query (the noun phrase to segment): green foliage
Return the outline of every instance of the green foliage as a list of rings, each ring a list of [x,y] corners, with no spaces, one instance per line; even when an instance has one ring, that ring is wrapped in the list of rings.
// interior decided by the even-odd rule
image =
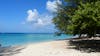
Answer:
[[[80,2],[77,2],[79,0],[74,0],[76,2],[73,2],[75,6],[76,5],[78,6],[74,7],[76,6],[72,7],[74,6],[67,6],[69,5],[66,6],[65,4],[63,8],[59,10],[57,14],[53,20],[53,22],[56,26],[58,28],[59,32],[67,34],[74,34],[72,35],[81,34],[79,35],[83,34],[87,34],[88,37],[91,37],[97,35],[95,34],[100,34],[100,8],[99,4],[100,6],[100,1],[98,0],[87,0],[83,2],[83,0],[80,0]],[[71,0],[71,2],[74,1],[72,0]],[[67,1],[69,0],[65,0]]]

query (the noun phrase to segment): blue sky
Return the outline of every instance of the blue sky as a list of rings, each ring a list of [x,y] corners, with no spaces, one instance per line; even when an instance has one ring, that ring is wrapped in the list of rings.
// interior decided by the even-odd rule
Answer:
[[[56,4],[54,3],[59,2],[57,3],[61,4],[61,1],[59,0],[0,0],[0,32],[4,32],[17,33],[51,33],[56,31],[56,30],[51,20],[52,20],[53,16],[54,17],[52,13],[55,12],[56,12],[58,11],[54,8],[57,8]]]

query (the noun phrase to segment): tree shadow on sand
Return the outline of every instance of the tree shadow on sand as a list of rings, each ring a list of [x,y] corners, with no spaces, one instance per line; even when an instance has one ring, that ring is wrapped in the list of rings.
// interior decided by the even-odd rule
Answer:
[[[0,47],[0,56],[11,56],[15,54],[20,53],[21,50],[25,48],[26,47],[16,46],[12,46],[14,47],[8,46],[10,47]]]
[[[74,39],[70,39],[69,42],[69,46],[72,46],[68,48],[75,49],[81,51],[90,53],[91,52],[100,52],[100,37],[99,39],[95,38],[91,39],[93,38],[82,38],[84,39],[80,38],[82,39],[78,38],[72,38]]]

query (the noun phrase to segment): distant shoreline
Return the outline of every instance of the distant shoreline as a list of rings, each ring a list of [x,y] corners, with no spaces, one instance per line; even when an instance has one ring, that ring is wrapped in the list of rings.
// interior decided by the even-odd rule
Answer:
[[[1,34],[55,34],[53,33],[0,33]]]

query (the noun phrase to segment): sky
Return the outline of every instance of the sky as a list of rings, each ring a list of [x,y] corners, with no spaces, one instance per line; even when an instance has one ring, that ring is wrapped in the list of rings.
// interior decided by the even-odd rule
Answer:
[[[53,33],[58,30],[55,29],[55,26],[52,22],[52,18],[54,17],[53,13],[58,11],[57,10],[56,8],[58,7],[56,4],[57,1],[59,3],[57,4],[62,4],[60,0],[0,0],[0,32],[5,33]]]

